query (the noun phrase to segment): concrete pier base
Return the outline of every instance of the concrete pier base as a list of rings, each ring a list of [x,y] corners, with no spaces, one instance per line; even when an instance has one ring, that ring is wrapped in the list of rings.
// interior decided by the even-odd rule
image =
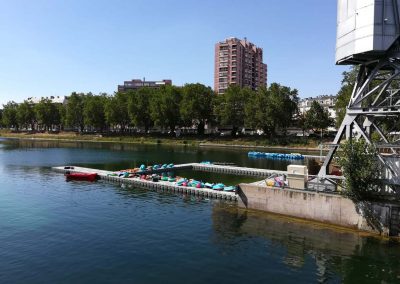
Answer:
[[[290,189],[285,189],[273,187],[267,187],[264,182],[259,182],[248,184],[240,184],[239,196],[238,200],[239,206],[299,218],[345,227],[378,234],[385,236],[399,236],[400,232],[399,217],[400,208],[397,204],[365,202],[356,203],[347,198],[337,194],[333,194]]]

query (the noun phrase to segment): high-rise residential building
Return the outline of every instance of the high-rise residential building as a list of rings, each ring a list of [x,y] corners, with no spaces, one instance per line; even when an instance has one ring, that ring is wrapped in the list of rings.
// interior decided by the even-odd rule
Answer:
[[[224,41],[218,42],[215,46],[215,62],[214,85],[214,89],[219,95],[225,92],[229,85],[237,85],[241,87],[249,87],[253,90],[257,90],[259,87],[266,86],[267,82],[267,65],[263,61],[263,50],[247,40],[246,38],[242,40],[235,38],[229,38]]]
[[[139,89],[143,87],[150,88],[160,88],[161,86],[168,85],[172,85],[172,80],[152,81],[147,81],[144,79],[142,80],[138,79],[134,79],[130,81],[124,81],[124,85],[118,85],[118,92],[126,92],[130,90],[135,90]]]

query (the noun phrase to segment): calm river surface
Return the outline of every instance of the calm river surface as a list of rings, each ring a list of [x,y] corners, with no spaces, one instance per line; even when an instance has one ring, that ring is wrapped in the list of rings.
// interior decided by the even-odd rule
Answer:
[[[115,170],[137,166],[141,164],[193,162],[207,160],[235,163],[239,165],[280,169],[286,169],[287,162],[248,159],[246,150],[204,149],[177,147],[84,143],[38,142],[10,140],[0,140],[0,283],[283,283],[345,282],[350,283],[400,283],[400,244],[349,232],[342,232],[306,223],[301,223],[271,215],[238,209],[235,203],[204,199],[181,195],[155,192],[103,183],[66,182],[63,175],[51,171],[50,166],[73,165]],[[208,181],[220,181],[231,185],[248,179],[240,177],[184,172]]]

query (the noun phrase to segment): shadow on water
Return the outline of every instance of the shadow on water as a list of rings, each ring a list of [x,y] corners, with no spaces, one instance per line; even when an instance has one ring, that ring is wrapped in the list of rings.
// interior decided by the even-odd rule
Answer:
[[[212,218],[215,235],[214,241],[223,246],[229,246],[236,242],[238,237],[245,238],[259,238],[267,240],[266,252],[273,247],[280,247],[285,249],[286,253],[282,255],[280,261],[286,265],[288,269],[298,269],[307,266],[308,258],[312,260],[317,269],[318,282],[334,281],[339,276],[341,281],[348,283],[363,283],[372,282],[389,283],[400,282],[400,246],[398,241],[391,241],[347,231],[341,231],[307,222],[297,222],[284,217],[258,212],[244,210],[237,207],[220,203],[213,206]]]

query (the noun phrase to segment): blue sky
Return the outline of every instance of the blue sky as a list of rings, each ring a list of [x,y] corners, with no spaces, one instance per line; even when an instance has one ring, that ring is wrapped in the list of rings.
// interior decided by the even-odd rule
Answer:
[[[56,0],[0,0],[0,105],[10,100],[21,101],[31,96],[69,95],[72,91],[97,93],[102,92],[113,93],[124,80],[145,77],[149,80],[172,79],[174,84],[180,85],[196,81],[213,87],[214,57],[214,44],[231,36],[247,39],[264,49],[264,60],[268,65],[268,83],[277,82],[298,89],[301,97],[315,96],[322,94],[335,94],[340,87],[341,73],[348,68],[334,65],[336,26],[336,0],[130,0],[70,0],[66,1]]]

